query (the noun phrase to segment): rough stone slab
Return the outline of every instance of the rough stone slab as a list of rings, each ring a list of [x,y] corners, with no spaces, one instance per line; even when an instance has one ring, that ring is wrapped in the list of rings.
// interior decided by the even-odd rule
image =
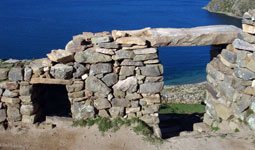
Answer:
[[[124,115],[124,107],[113,107],[109,109],[110,115],[113,117],[123,117]]]
[[[100,43],[97,45],[101,48],[112,49],[117,49],[121,47],[117,44],[113,42],[109,43]]]
[[[160,95],[158,94],[150,95],[146,94],[142,94],[143,98],[139,100],[142,102],[143,102],[147,103],[144,105],[149,104],[156,104],[154,103],[159,104],[161,102],[160,97]]]
[[[122,76],[130,76],[134,75],[135,67],[136,66],[122,66],[120,70],[120,71],[119,75]]]
[[[96,109],[100,110],[105,109],[107,109],[111,107],[111,105],[108,100],[103,98],[98,98],[100,99],[96,99],[94,102],[94,105]]]
[[[216,104],[214,105],[217,115],[224,120],[226,120],[230,118],[233,114],[233,113],[230,108],[227,107],[221,104]]]
[[[156,104],[152,105],[147,105],[143,107],[142,112],[142,113],[146,115],[147,114],[153,114],[158,112],[160,107],[160,105],[159,104]]]
[[[9,69],[5,68],[1,69],[0,67],[0,80],[4,80],[8,79],[8,75]]]
[[[165,82],[158,82],[154,83],[145,83],[140,85],[140,93],[150,94],[154,94],[158,93],[163,89],[164,83]]]
[[[34,114],[36,115],[22,115],[22,122],[24,123],[33,124],[37,121],[38,117],[38,115]]]
[[[134,50],[134,53],[137,55],[141,55],[148,54],[157,53],[157,49],[155,48],[149,48],[145,49],[140,49]]]
[[[117,45],[118,44],[133,45],[143,45],[141,46],[146,45],[146,40],[142,37],[122,37],[116,40]]]
[[[234,47],[234,48],[248,51],[255,51],[255,44],[251,44],[245,41],[239,39],[235,39],[233,43],[232,43]]]
[[[97,64],[92,64],[90,68],[90,75],[92,75],[103,74],[112,72],[112,64],[108,63],[99,63]]]
[[[130,107],[131,104],[129,100],[120,98],[114,98],[114,100],[113,98],[111,102],[113,107]]]
[[[3,94],[4,97],[14,98],[18,96],[18,93],[8,90],[5,90]]]
[[[10,104],[16,104],[20,103],[21,100],[18,98],[12,98],[6,97],[2,97],[1,100],[1,102],[4,102]]]
[[[126,108],[126,112],[127,114],[131,113],[135,113],[140,111],[141,108],[139,107],[135,108]]]
[[[159,65],[146,65],[145,67],[141,67],[141,71],[142,75],[147,76],[152,76],[157,77],[155,76],[160,76],[161,74],[159,67]]]
[[[190,28],[182,28],[178,29],[174,28],[160,28],[152,29],[145,31],[145,38],[150,42],[152,47],[175,46],[186,46],[213,45],[228,44],[232,43],[239,33],[243,31],[240,29],[234,26],[226,25],[216,25],[214,26],[209,26]]]
[[[143,46],[139,45],[130,45],[132,46],[128,45],[128,47],[125,47],[125,45],[122,45],[122,49],[125,50],[133,50],[140,49],[144,49],[148,47],[147,45],[141,45]]]
[[[90,48],[86,50],[85,51],[77,52],[74,57],[75,61],[79,63],[93,63],[108,62],[112,61],[112,57],[108,55],[103,54],[95,52],[95,48]]]
[[[69,41],[65,47],[65,51],[68,51],[73,53],[78,52],[84,50],[86,46],[85,45],[81,45],[81,43],[83,39],[78,39],[80,40],[76,39],[74,40]]]
[[[121,62],[121,66],[143,66],[143,63],[138,61],[134,61],[130,59],[125,59]]]
[[[156,116],[152,116],[146,115],[139,118],[140,119],[149,125],[152,125],[159,124],[160,121],[158,117]]]
[[[10,81],[22,81],[23,79],[23,69],[18,67],[16,68],[12,68],[9,73],[8,77]]]
[[[136,55],[133,60],[136,61],[143,61],[152,60],[158,58],[158,55],[156,54],[148,54],[146,55]]]
[[[194,131],[203,132],[207,132],[211,131],[211,127],[208,125],[204,123],[196,123],[193,125],[193,129]]]
[[[60,50],[52,50],[51,53],[47,54],[48,58],[52,61],[55,62],[66,63],[70,62],[74,59],[73,54],[72,52],[64,50],[58,49]]]
[[[255,27],[251,25],[246,24],[242,24],[242,27],[243,31],[248,33],[255,34]]]
[[[128,77],[127,79],[118,81],[117,84],[114,85],[113,88],[115,90],[128,91],[135,92],[137,87],[137,79],[134,77]]]
[[[43,58],[41,59],[37,59],[30,62],[29,66],[31,67],[34,74],[39,74],[39,76],[42,72],[42,70],[44,66],[43,65],[43,61],[49,58]]]
[[[155,60],[150,60],[144,61],[144,64],[158,64],[160,61],[157,59],[153,59]]]
[[[233,64],[236,63],[237,55],[238,54],[234,54],[236,53],[230,51],[226,49],[222,50],[222,53],[221,54],[224,59]]]
[[[142,98],[140,94],[134,93],[127,93],[126,97],[125,98],[125,99],[130,100],[136,100]]]
[[[5,81],[7,82],[1,82],[0,84],[0,88],[4,89],[13,90],[17,89],[19,86],[17,83],[18,82],[9,82]]]
[[[102,81],[93,76],[89,76],[86,80],[85,82],[85,86],[88,91],[100,93],[106,95],[110,93],[111,91],[111,89],[105,85]]]
[[[110,36],[105,36],[103,37],[97,37],[91,38],[91,42],[94,44],[100,43],[104,43],[111,42],[112,41],[112,37]]]
[[[26,66],[24,70],[24,79],[25,81],[29,81],[31,79],[33,71],[31,67]]]
[[[110,116],[106,110],[99,110],[99,111],[98,115],[102,117],[110,117]]]
[[[20,108],[20,111],[22,115],[26,115],[30,116],[37,112],[37,111],[39,107],[39,105],[38,104],[28,105],[24,105],[22,104]]]
[[[58,64],[56,65],[52,67],[51,66],[50,74],[56,78],[57,79],[68,79],[72,77],[73,69],[73,67],[72,66],[68,66],[63,64]]]
[[[113,50],[111,49],[110,49],[96,48],[95,51],[99,53],[110,55],[114,55],[115,54]]]
[[[112,33],[113,38],[116,39],[122,37],[124,37],[128,35],[129,36],[143,36],[146,31],[152,29],[149,27],[147,28],[146,28],[138,30],[129,30],[123,31],[113,30]]]
[[[55,79],[40,78],[32,78],[30,82],[30,84],[56,84],[67,85],[72,83],[73,82],[69,80]]]
[[[250,80],[255,78],[255,73],[251,71],[247,70],[249,69],[241,68],[234,68],[234,72],[236,77],[246,80]]]
[[[67,85],[66,88],[69,93],[73,92],[77,92],[83,90],[84,88],[84,81],[74,81],[74,83],[70,85]]]
[[[8,121],[12,122],[16,122],[21,120],[21,115],[19,109],[20,111],[20,105],[18,104],[13,104],[15,105],[11,104],[7,104],[7,113],[8,119],[7,117]]]
[[[74,79],[75,78],[79,78],[87,72],[88,70],[85,66],[76,62],[74,64],[75,72],[73,74]]]
[[[110,73],[110,74],[105,75],[102,79],[103,82],[109,87],[117,83],[118,81],[118,74],[114,73]]]
[[[118,50],[117,52],[116,50],[116,55],[114,56],[114,60],[128,59],[132,59],[136,56],[135,55],[133,51],[123,50]]]
[[[32,99],[31,96],[19,96],[19,99],[23,102],[21,103],[27,104],[31,104],[32,103]]]
[[[78,102],[74,102],[71,108],[72,112],[72,115],[75,120],[79,120],[83,119],[94,118],[95,113],[94,108],[93,106],[87,104],[83,104]]]
[[[6,120],[6,110],[4,109],[0,109],[0,123]]]

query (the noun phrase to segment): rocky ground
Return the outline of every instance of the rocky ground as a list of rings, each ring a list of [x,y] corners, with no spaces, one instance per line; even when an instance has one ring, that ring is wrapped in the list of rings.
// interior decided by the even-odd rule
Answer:
[[[161,92],[161,95],[163,99],[163,102],[174,103],[194,104],[198,104],[202,103],[205,99],[206,94],[205,89],[206,82],[202,82],[204,83],[191,84],[181,85],[164,86],[164,88]]]
[[[0,131],[0,149],[3,150],[63,150],[79,150],[83,149],[90,150],[134,150],[132,149],[141,150],[165,150],[169,149],[174,150],[221,150],[255,150],[255,138],[254,133],[233,133],[229,134],[219,133],[204,133],[200,134],[196,133],[184,133],[179,136],[170,138],[163,141],[163,144],[153,144],[144,140],[142,136],[137,135],[129,128],[124,127],[115,133],[109,132],[103,134],[98,131],[96,126],[88,128],[70,127],[69,128],[63,127],[59,127],[52,129],[49,128],[43,129],[33,126],[25,126],[21,127],[14,127],[5,131]]]

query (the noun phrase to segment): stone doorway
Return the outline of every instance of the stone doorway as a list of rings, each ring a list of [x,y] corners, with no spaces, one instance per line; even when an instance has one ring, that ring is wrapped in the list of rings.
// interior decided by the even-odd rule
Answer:
[[[68,98],[68,93],[65,85],[60,85],[40,84],[36,84],[34,85],[33,86],[33,96],[36,102],[39,106],[38,117],[38,121],[45,121],[47,115],[48,116],[69,117],[71,117],[71,106],[70,102]]]

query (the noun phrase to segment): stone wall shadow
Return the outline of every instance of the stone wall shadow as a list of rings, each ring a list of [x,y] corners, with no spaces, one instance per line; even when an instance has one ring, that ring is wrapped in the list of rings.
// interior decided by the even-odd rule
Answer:
[[[162,138],[165,139],[170,138],[175,136],[179,136],[180,132],[187,131],[193,131],[193,124],[204,121],[202,119],[203,113],[201,114],[197,113],[191,114],[174,114],[170,113],[172,114],[160,114],[159,116],[160,122],[159,126],[161,130],[162,134]]]

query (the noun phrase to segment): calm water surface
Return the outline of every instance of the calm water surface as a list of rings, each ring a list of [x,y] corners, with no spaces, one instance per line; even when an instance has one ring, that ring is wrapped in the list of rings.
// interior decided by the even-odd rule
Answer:
[[[161,27],[173,27],[178,28],[222,24],[230,24],[240,26],[240,20],[227,17],[223,15],[209,13],[201,8],[207,4],[210,0],[0,0],[0,58],[8,58],[23,59],[40,58],[44,57],[53,49],[64,48],[66,43],[71,40],[73,35],[79,34],[85,31],[95,32],[106,31],[110,31],[114,29],[121,30],[138,29],[148,27],[158,28]],[[209,47],[172,47],[168,48],[159,48],[160,58],[165,68],[165,84],[183,84],[200,82],[205,80],[205,68],[206,64],[209,60]]]

